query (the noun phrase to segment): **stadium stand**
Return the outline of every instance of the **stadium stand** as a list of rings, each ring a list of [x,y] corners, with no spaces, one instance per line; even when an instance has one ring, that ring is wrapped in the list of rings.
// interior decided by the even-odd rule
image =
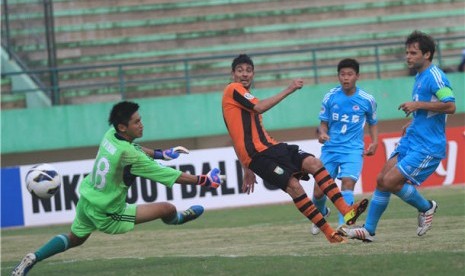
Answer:
[[[2,76],[1,81],[1,91],[4,91],[1,95],[1,109],[26,108],[26,101],[24,93],[17,93],[15,94],[11,93],[11,79],[6,77],[4,79]]]
[[[370,1],[319,0],[311,1],[245,0],[163,1],[152,0],[134,1],[73,1],[61,0],[54,2],[55,31],[58,65],[68,69],[60,71],[61,100],[64,104],[111,100],[121,97],[131,98],[181,94],[190,93],[219,92],[228,80],[230,57],[240,52],[255,54],[255,62],[261,73],[257,80],[262,87],[282,85],[287,79],[307,74],[314,83],[334,81],[334,66],[340,58],[350,56],[360,60],[365,78],[387,78],[407,75],[407,71],[403,63],[403,38],[414,29],[421,29],[439,38],[463,36],[465,29],[463,23],[465,18],[464,1],[444,0]],[[40,38],[44,35],[42,8],[35,1],[29,0],[9,1],[10,32],[16,43],[14,48],[32,69],[43,68],[48,64],[46,46]],[[445,43],[441,49],[443,66],[455,66],[465,43],[462,39]],[[385,45],[379,47],[367,46],[375,43]],[[77,66],[99,66],[77,69]],[[120,85],[123,79],[125,84],[123,90]],[[114,65],[124,63],[124,68]],[[318,66],[318,72],[310,70]]]

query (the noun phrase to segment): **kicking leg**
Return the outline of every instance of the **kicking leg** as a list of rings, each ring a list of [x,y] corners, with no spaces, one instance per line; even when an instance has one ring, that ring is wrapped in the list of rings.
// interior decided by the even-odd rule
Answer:
[[[330,226],[321,214],[307,195],[297,179],[293,178],[289,182],[286,192],[293,198],[294,203],[298,210],[322,231],[325,235],[328,240],[332,243],[343,243],[347,241]]]
[[[314,190],[312,200],[315,206],[318,210],[324,217],[326,219],[328,218],[330,214],[330,209],[324,205],[326,205],[326,196],[321,190],[318,185],[314,185]],[[320,229],[316,224],[312,223],[311,230],[312,235],[316,235],[320,233]]]
[[[349,206],[344,200],[340,190],[325,168],[320,160],[311,156],[306,158],[305,157],[302,167],[305,172],[310,173],[314,176],[316,184],[327,196],[333,203],[340,212],[344,215],[344,219],[347,224],[351,225],[355,223],[357,218],[363,213],[368,205],[368,200],[364,199],[356,203],[352,206]]]

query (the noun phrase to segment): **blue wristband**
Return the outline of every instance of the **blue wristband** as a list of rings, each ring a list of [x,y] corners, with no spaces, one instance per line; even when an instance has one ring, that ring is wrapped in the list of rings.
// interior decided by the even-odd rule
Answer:
[[[153,158],[156,159],[164,159],[163,155],[163,151],[159,149],[155,149],[154,151],[154,155]]]

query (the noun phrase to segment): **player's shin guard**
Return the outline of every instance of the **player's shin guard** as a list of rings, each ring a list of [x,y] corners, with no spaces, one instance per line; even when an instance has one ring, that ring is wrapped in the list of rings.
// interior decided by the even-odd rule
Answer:
[[[351,209],[349,205],[345,202],[340,191],[340,190],[325,168],[326,167],[322,167],[314,173],[315,182],[333,203],[340,212],[344,214],[348,213]]]
[[[373,194],[365,223],[365,229],[372,235],[374,235],[379,221],[382,215],[386,209],[389,203],[391,192],[385,192],[375,189]]]
[[[414,207],[421,212],[426,212],[431,206],[430,202],[423,197],[412,184],[404,184],[402,188],[399,192],[395,193],[397,196],[405,202]]]
[[[61,234],[54,237],[40,248],[34,253],[36,256],[37,261],[40,261],[50,257],[56,254],[66,251],[69,247],[69,239],[67,235],[65,234]]]
[[[178,212],[176,212],[170,216],[166,217],[163,217],[162,220],[165,224],[172,225],[173,225],[179,224],[179,222],[181,218],[181,214]]]

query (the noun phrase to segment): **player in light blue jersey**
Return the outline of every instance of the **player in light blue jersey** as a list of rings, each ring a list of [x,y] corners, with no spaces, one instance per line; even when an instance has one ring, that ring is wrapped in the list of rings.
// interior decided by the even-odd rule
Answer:
[[[419,31],[414,31],[408,37],[405,43],[406,49],[406,60],[408,67],[417,71],[412,93],[412,101],[403,103],[398,107],[408,116],[412,113],[413,119],[404,129],[404,133],[398,145],[384,166],[377,178],[377,186],[374,192],[364,227],[343,227],[338,230],[350,238],[362,240],[368,242],[373,241],[378,222],[387,207],[392,193],[418,210],[418,220],[417,235],[422,236],[431,228],[433,216],[438,206],[437,202],[425,199],[415,188],[423,182],[435,171],[441,160],[445,157],[446,145],[445,131],[447,114],[454,114],[456,109],[454,94],[444,72],[432,63],[435,50],[434,40],[428,35]]]
[[[359,63],[353,59],[342,59],[337,66],[338,78],[340,85],[330,90],[324,97],[319,118],[321,122],[318,131],[319,142],[323,144],[321,158],[322,162],[332,178],[341,180],[341,193],[346,203],[350,205],[354,204],[354,187],[361,174],[364,155],[372,155],[376,152],[378,140],[377,120],[376,115],[377,104],[373,96],[355,85],[359,77]],[[325,206],[327,197],[316,184],[312,200],[319,210],[325,217],[329,217],[330,209]],[[367,122],[372,142],[364,150],[364,127]],[[312,234],[316,235],[320,232],[319,228],[313,224],[311,230]],[[339,212],[339,225],[345,224],[343,216]]]

